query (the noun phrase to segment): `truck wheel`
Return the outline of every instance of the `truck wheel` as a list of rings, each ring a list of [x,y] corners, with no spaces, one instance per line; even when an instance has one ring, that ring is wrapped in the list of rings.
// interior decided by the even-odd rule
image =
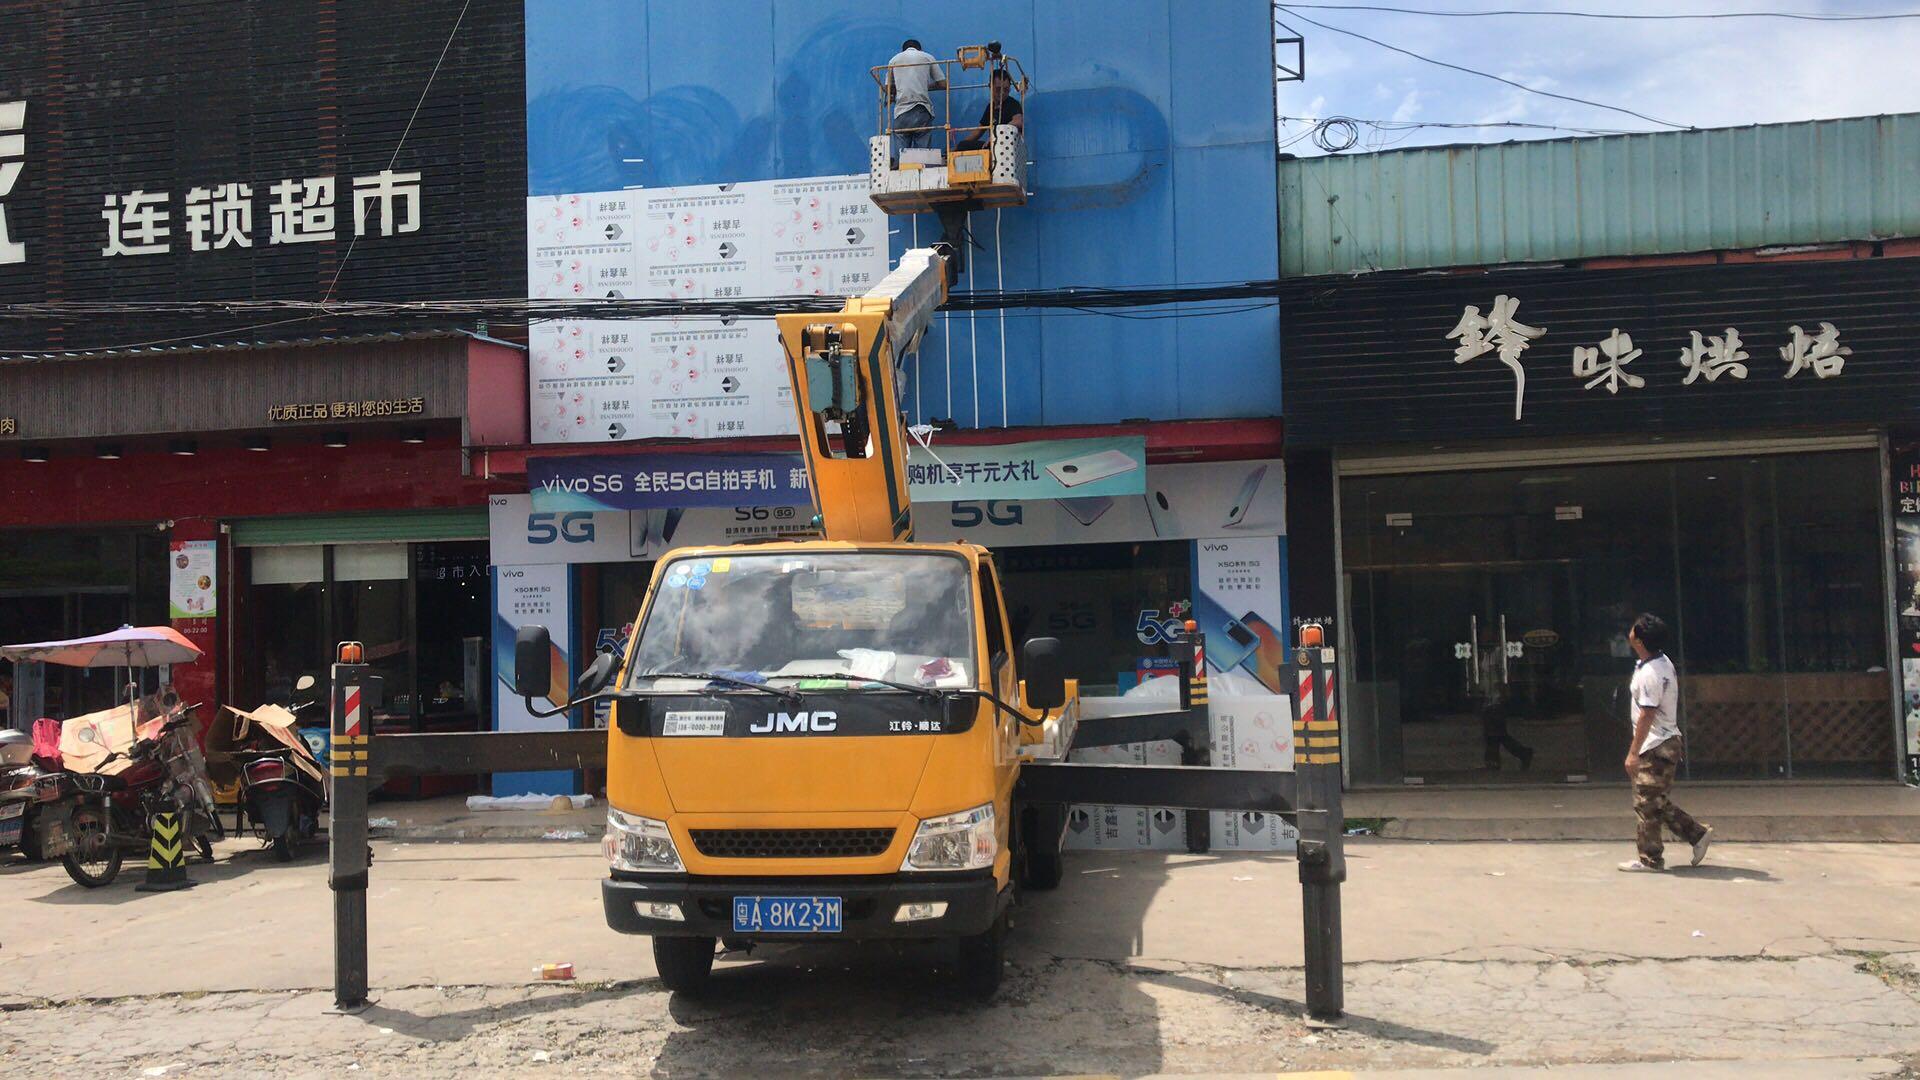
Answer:
[[[1059,803],[1032,807],[1024,820],[1028,825],[1024,838],[1024,852],[1022,884],[1031,890],[1042,891],[1054,889],[1061,883],[1064,873],[1062,847],[1067,808]]]
[[[1005,962],[1005,939],[1008,921],[1008,915],[1003,911],[983,934],[958,939],[957,972],[963,991],[980,1002],[990,1000],[998,990]]]
[[[655,936],[652,940],[656,968],[663,984],[670,992],[697,993],[707,986],[715,957],[716,938],[710,937],[677,937]]]

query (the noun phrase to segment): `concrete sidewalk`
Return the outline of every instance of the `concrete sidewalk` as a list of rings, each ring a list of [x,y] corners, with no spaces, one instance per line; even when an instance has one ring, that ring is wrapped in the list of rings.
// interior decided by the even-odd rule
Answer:
[[[1343,805],[1349,819],[1388,819],[1381,836],[1422,840],[1632,840],[1634,830],[1630,790],[1623,783],[1483,788],[1413,788],[1348,792]],[[1786,842],[1883,842],[1920,843],[1920,789],[1891,783],[1681,783],[1675,787],[1674,800],[1697,819],[1714,827],[1717,841]]]

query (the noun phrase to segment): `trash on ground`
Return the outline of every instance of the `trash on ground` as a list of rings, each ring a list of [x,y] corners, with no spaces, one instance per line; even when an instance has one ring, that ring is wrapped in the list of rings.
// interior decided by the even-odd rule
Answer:
[[[550,981],[561,980],[571,980],[575,979],[574,965],[568,961],[563,963],[546,963],[534,969],[534,973],[544,980]]]
[[[1345,831],[1345,836],[1370,836],[1375,835],[1374,831],[1370,828],[1363,826],[1350,828]]]
[[[399,824],[397,820],[389,817],[370,817],[367,822],[368,827],[373,828],[397,828]]]
[[[1083,876],[1101,873],[1117,872],[1118,867],[1109,867],[1105,868],[1098,868],[1085,870],[1081,872]]]
[[[184,1067],[184,1063],[175,1062],[165,1065],[149,1067],[142,1071],[142,1075],[148,1077],[162,1077],[170,1070]]]
[[[553,829],[542,834],[542,839],[549,840],[584,840],[588,838],[588,834],[584,830],[574,829]]]
[[[1250,876],[1235,876],[1232,880],[1236,882],[1251,882],[1255,880],[1255,878]]]
[[[532,1052],[531,1056],[531,1060],[535,1062],[546,1062],[551,1059],[551,1055],[549,1051],[545,1050],[537,1050]]]
[[[1487,876],[1498,877],[1504,877],[1506,872],[1497,871],[1490,871]]]
[[[1706,936],[1704,931],[1696,929],[1692,932],[1691,936],[1695,938],[1703,938]]]
[[[593,805],[593,795],[554,796],[528,793],[521,795],[499,797],[479,795],[468,796],[466,801],[467,809],[471,811],[545,810],[553,807],[557,799],[569,800],[572,809],[584,809]]]

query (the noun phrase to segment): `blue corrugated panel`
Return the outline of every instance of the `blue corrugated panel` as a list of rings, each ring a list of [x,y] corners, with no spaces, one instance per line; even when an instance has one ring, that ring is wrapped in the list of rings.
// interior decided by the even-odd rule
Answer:
[[[1920,235],[1920,114],[1895,115],[1667,133],[1415,149],[1283,161],[1280,168],[1281,266],[1284,277],[1385,269],[1477,265],[1765,247]]]
[[[876,107],[869,65],[884,63],[908,35],[946,57],[959,45],[999,39],[1035,80],[1027,109],[1032,198],[1025,208],[975,214],[971,274],[961,289],[1043,289],[1073,286],[1144,286],[1266,279],[1277,275],[1270,12],[1266,4],[1115,0],[1097,5],[1015,0],[936,5],[884,0],[545,0],[527,5],[528,193],[537,195],[865,172]],[[908,411],[917,419],[952,417],[964,426],[1098,423],[1124,420],[1267,416],[1280,414],[1277,305],[1239,304],[1206,318],[1143,318],[1172,312],[1011,311],[944,318],[929,331],[921,357],[909,363]],[[895,252],[940,235],[933,215],[893,219]]]

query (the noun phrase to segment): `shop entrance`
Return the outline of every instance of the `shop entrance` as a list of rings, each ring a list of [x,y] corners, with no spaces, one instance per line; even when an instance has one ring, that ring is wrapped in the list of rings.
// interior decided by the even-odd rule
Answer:
[[[1429,783],[1484,783],[1508,780],[1560,780],[1586,772],[1586,734],[1576,653],[1561,645],[1575,605],[1572,568],[1565,562],[1551,561],[1386,571],[1371,576],[1375,608],[1387,611],[1374,644],[1383,663],[1397,667],[1404,775]]]
[[[1662,615],[1672,630],[1669,652],[1680,671],[1686,777],[1774,779],[1892,776],[1896,764],[1878,452],[1842,450],[1348,477],[1341,484],[1346,633],[1352,653],[1346,748],[1354,784],[1625,781],[1621,764],[1628,736],[1625,688],[1635,663],[1624,632],[1639,611]]]

